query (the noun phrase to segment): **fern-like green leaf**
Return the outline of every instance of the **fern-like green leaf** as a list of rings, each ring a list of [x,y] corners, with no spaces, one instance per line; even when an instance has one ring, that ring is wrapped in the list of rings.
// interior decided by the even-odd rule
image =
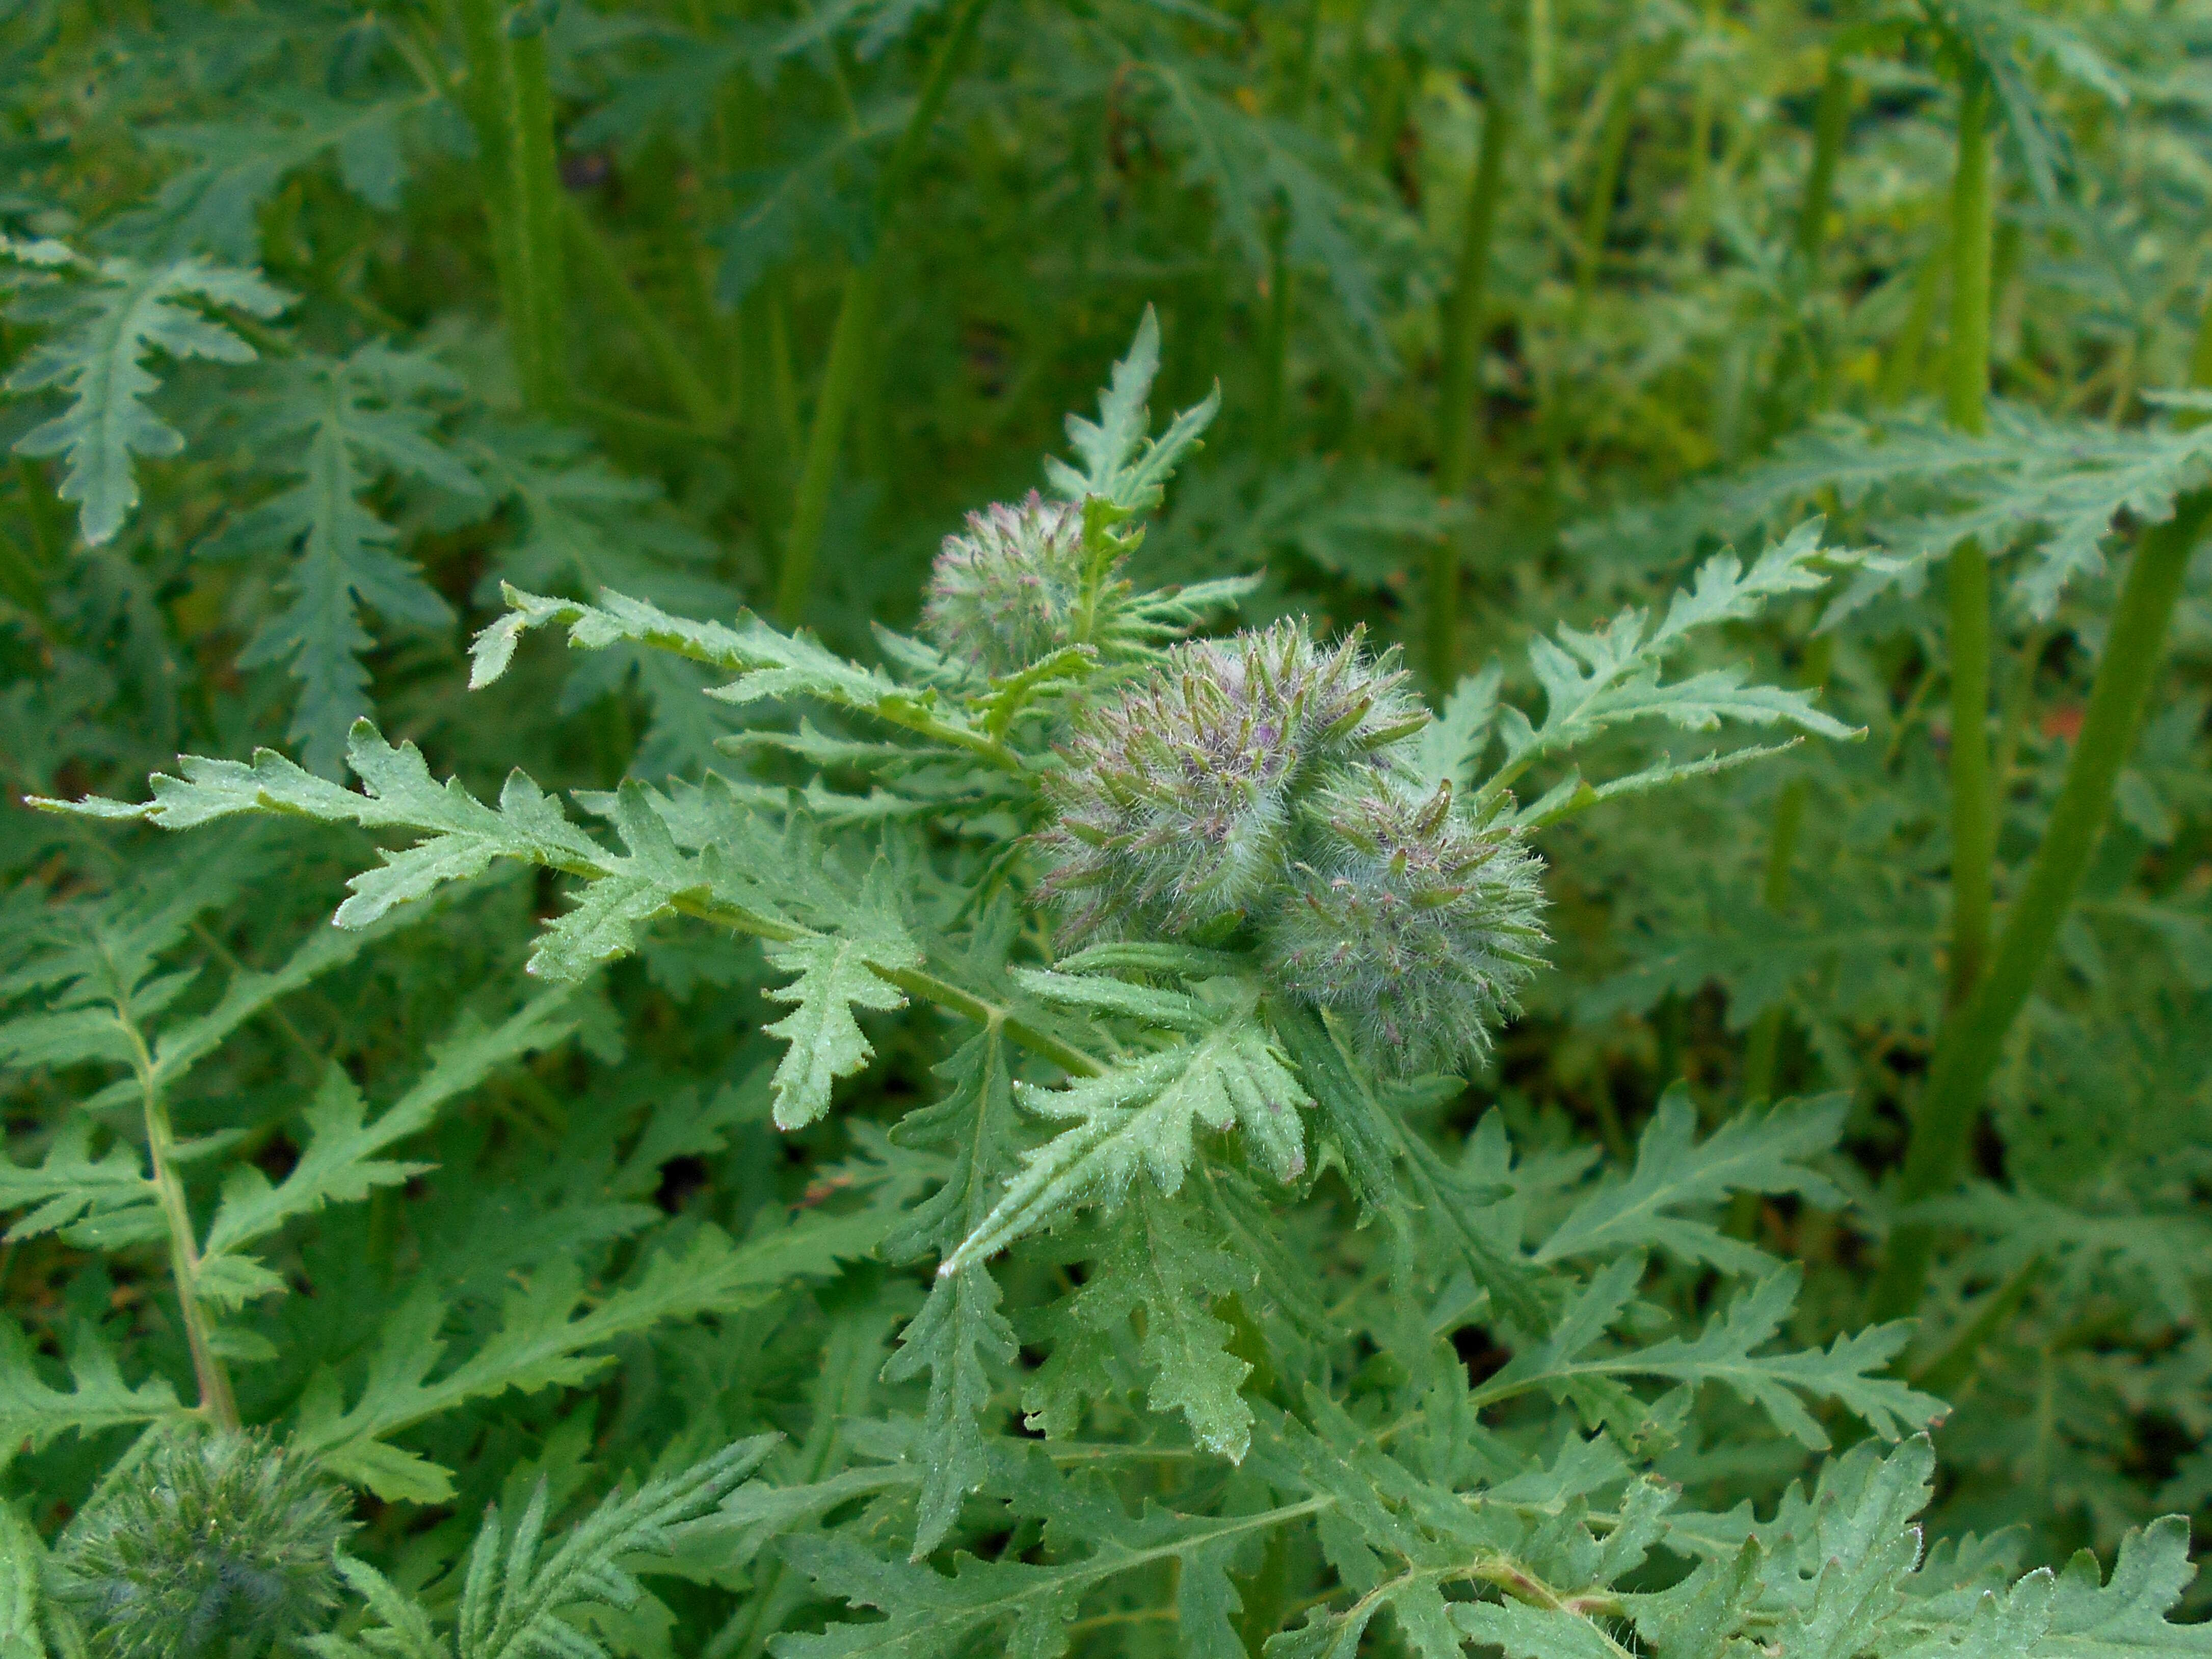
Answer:
[[[1250,1154],[1280,1181],[1294,1180],[1306,1167],[1300,1111],[1312,1104],[1248,999],[1218,1013],[1218,1023],[1202,1034],[1055,1091],[1022,1085],[1019,1097],[1030,1110],[1072,1126],[1031,1153],[993,1210],[939,1268],[948,1275],[992,1255],[1016,1239],[1086,1204],[1119,1204],[1140,1167],[1163,1194],[1177,1191],[1194,1155],[1196,1130],[1239,1131]]]
[[[1771,547],[1747,570],[1733,554],[1721,554],[1701,566],[1689,588],[1676,592],[1664,616],[1656,620],[1642,608],[1626,608],[1598,631],[1560,629],[1558,641],[1539,636],[1529,646],[1530,665],[1546,696],[1546,717],[1539,726],[1510,704],[1500,708],[1497,723],[1505,747],[1503,763],[1478,794],[1479,805],[1491,802],[1540,758],[1568,750],[1615,726],[1650,718],[1691,730],[1709,730],[1727,720],[1757,726],[1784,725],[1830,738],[1850,737],[1853,730],[1818,709],[1809,691],[1748,684],[1742,667],[1708,670],[1662,684],[1662,663],[1694,633],[1727,621],[1753,617],[1776,598],[1820,590],[1830,578],[1820,562],[1839,556],[1822,550],[1817,520]]]
[[[414,566],[392,550],[398,533],[363,498],[386,477],[420,481],[464,500],[482,500],[484,492],[471,471],[431,433],[434,414],[420,399],[459,390],[453,377],[428,360],[370,344],[342,361],[310,356],[285,363],[275,401],[252,425],[249,436],[258,453],[276,457],[298,482],[243,514],[204,550],[212,556],[274,551],[293,556],[290,605],[266,623],[240,659],[241,665],[282,662],[301,684],[289,736],[301,745],[310,769],[337,776],[345,759],[347,733],[353,721],[367,713],[365,653],[374,642],[359,617],[364,605],[392,622],[427,628],[451,622],[453,612]]]
[[[793,1012],[764,1030],[789,1044],[773,1080],[775,1122],[787,1130],[802,1127],[827,1111],[833,1082],[865,1066],[873,1052],[852,1016],[854,1007],[890,1012],[904,1006],[905,997],[879,973],[919,966],[922,954],[905,932],[887,865],[879,861],[871,870],[838,934],[768,945],[766,953],[772,966],[797,975],[791,983],[767,993],[772,999],[796,1005]]]
[[[86,1326],[75,1330],[64,1354],[71,1387],[59,1389],[48,1384],[20,1325],[0,1315],[0,1447],[37,1451],[64,1434],[94,1435],[109,1430],[179,1419],[185,1413],[170,1382],[155,1376],[134,1387],[125,1382],[117,1358],[99,1333]]]
[[[19,364],[6,384],[12,392],[58,389],[69,399],[64,412],[20,437],[15,452],[33,458],[58,457],[64,465],[60,498],[80,505],[79,528],[86,543],[97,547],[115,537],[140,499],[134,466],[137,459],[173,456],[184,447],[182,434],[149,410],[145,400],[161,384],[143,365],[156,351],[177,361],[197,358],[233,364],[252,362],[257,353],[239,334],[211,319],[192,302],[266,319],[289,305],[289,298],[253,274],[189,258],[149,264],[112,258],[76,264],[81,277],[52,335]]]
[[[764,1435],[738,1442],[685,1469],[651,1480],[633,1493],[611,1494],[556,1539],[547,1538],[550,1492],[542,1480],[509,1534],[495,1504],[486,1512],[466,1561],[452,1649],[436,1637],[430,1612],[365,1563],[342,1560],[341,1571],[374,1619],[356,1638],[327,1635],[312,1638],[310,1646],[326,1659],[363,1659],[374,1654],[405,1659],[447,1659],[455,1650],[463,1659],[609,1659],[608,1649],[575,1621],[575,1615],[594,1608],[629,1609],[644,1595],[635,1574],[678,1553],[684,1524],[707,1514],[757,1468],[775,1443],[776,1436]]]
[[[1691,1262],[1705,1262],[1729,1272],[1759,1273],[1771,1267],[1771,1259],[1752,1247],[1725,1237],[1709,1223],[1670,1213],[1684,1207],[1714,1204],[1736,1191],[1803,1194],[1810,1201],[1828,1208],[1842,1208],[1844,1197],[1831,1182],[1798,1161],[1831,1148],[1841,1130],[1848,1103],[1841,1096],[1744,1114],[1726,1124],[1701,1145],[1693,1145],[1698,1115],[1686,1085],[1677,1085],[1666,1093],[1641,1140],[1634,1171],[1624,1181],[1601,1188],[1583,1199],[1535,1252],[1539,1262],[1658,1246]]]
[[[378,1155],[428,1126],[441,1105],[473,1088],[497,1066],[560,1042],[574,1029],[574,1017],[564,1012],[566,990],[540,996],[494,1028],[465,1016],[456,1031],[433,1049],[431,1064],[422,1078],[370,1124],[360,1091],[341,1068],[331,1067],[304,1112],[308,1134],[298,1160],[279,1184],[251,1164],[234,1165],[224,1181],[222,1200],[204,1243],[198,1287],[204,1296],[247,1247],[326,1204],[361,1201],[374,1188],[404,1182],[428,1165],[385,1159]]]
[[[386,1322],[360,1397],[347,1407],[334,1375],[323,1372],[307,1386],[295,1442],[340,1476],[360,1482],[381,1497],[438,1503],[454,1490],[447,1470],[388,1443],[389,1436],[471,1400],[586,1382],[608,1364],[605,1344],[667,1321],[730,1312],[767,1300],[799,1279],[834,1276],[844,1262],[878,1249],[895,1215],[878,1206],[846,1214],[812,1214],[788,1225],[769,1225],[740,1244],[711,1227],[696,1232],[684,1248],[655,1255],[632,1282],[590,1297],[573,1262],[561,1257],[507,1297],[499,1329],[462,1364],[433,1379],[446,1346],[439,1334],[446,1312],[428,1288],[413,1295]]]
[[[1146,400],[1159,366],[1160,339],[1157,317],[1148,305],[1127,355],[1114,365],[1109,386],[1101,394],[1098,421],[1070,413],[1065,427],[1083,465],[1079,468],[1050,456],[1045,461],[1046,476],[1056,492],[1072,501],[1097,497],[1130,514],[1146,514],[1158,507],[1178,464],[1192,451],[1219,409],[1220,393],[1218,386],[1202,404],[1178,413],[1158,440],[1149,436],[1150,416]]]
[[[1657,1376],[1684,1384],[1720,1383],[1765,1413],[1778,1427],[1814,1450],[1826,1448],[1830,1437],[1805,1408],[1800,1395],[1838,1401],[1887,1439],[1919,1431],[1946,1413],[1942,1403],[1881,1374],[1909,1340],[1909,1327],[1899,1322],[1837,1337],[1826,1350],[1757,1353],[1779,1333],[1796,1303],[1802,1271],[1793,1265],[1776,1272],[1738,1296],[1694,1338],[1671,1337],[1649,1346],[1613,1352],[1597,1352],[1604,1335],[1622,1316],[1644,1269],[1641,1258],[1627,1255],[1607,1265],[1567,1308],[1546,1341],[1520,1352],[1475,1394],[1486,1404],[1541,1387],[1575,1398],[1593,1415],[1613,1410],[1614,1379]]]

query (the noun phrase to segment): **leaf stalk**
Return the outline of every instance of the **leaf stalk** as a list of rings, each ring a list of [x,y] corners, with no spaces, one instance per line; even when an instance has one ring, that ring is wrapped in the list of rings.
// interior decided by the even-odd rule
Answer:
[[[211,1328],[197,1291],[200,1262],[195,1231],[177,1164],[175,1132],[155,1062],[137,1023],[126,1006],[118,1003],[114,1012],[130,1045],[131,1065],[140,1086],[150,1180],[165,1222],[173,1284],[199,1394],[199,1411],[217,1430],[235,1432],[242,1423],[227,1370],[213,1346]]]

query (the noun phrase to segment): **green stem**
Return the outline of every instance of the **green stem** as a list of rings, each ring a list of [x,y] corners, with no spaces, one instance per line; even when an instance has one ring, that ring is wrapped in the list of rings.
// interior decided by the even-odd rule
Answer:
[[[1540,144],[1545,140],[1553,82],[1555,52],[1553,0],[1528,0],[1526,24],[1528,35],[1528,90],[1534,104]]]
[[[53,621],[45,597],[45,574],[31,556],[10,536],[0,531],[0,594],[13,603],[44,633],[51,633]]]
[[[1996,817],[1988,725],[1990,674],[1990,585],[1988,559],[1977,541],[1968,538],[1950,555],[1948,574],[1951,666],[1949,781],[1951,793],[1953,918],[1946,1006],[1955,1008],[1970,997],[1985,963],[1993,908],[1992,884]]]
[[[1689,160],[1688,206],[1684,240],[1692,250],[1701,248],[1711,224],[1711,143],[1718,90],[1717,67],[1713,59],[1723,15],[1722,0],[1706,0],[1702,23],[1705,52],[1698,64],[1694,88]]]
[[[1983,1349],[2014,1317],[2045,1269],[2045,1263],[2040,1255],[2032,1257],[1993,1291],[1973,1319],[1954,1338],[1948,1346],[1911,1376],[1914,1386],[1946,1399],[1973,1376]]]
[[[2212,510],[2212,491],[2198,491],[2179,502],[2173,517],[2148,532],[2139,543],[2118,600],[2081,730],[2048,828],[1998,942],[1987,975],[1943,1028],[1913,1127],[1898,1197],[1901,1206],[1920,1202],[1948,1189],[1960,1173],[1972,1131],[2007,1036],[2027,999],[2080,886],[2111,805],[2117,778],[2133,745],[2190,559]],[[1908,1219],[1894,1228],[1872,1302],[1877,1317],[1899,1317],[1914,1311],[1924,1290],[1934,1242],[1929,1224]]]
[[[514,147],[511,155],[520,223],[519,243],[536,343],[537,405],[556,413],[565,401],[567,327],[562,213],[563,192],[557,169],[544,29],[540,27],[512,40]]]
[[[1905,320],[1883,362],[1877,388],[1877,401],[1890,407],[1905,401],[1920,383],[1928,341],[1951,254],[1947,229],[1929,250],[1916,275]]]
[[[771,543],[787,526],[792,503],[787,494],[792,458],[798,447],[798,415],[788,344],[787,290],[789,272],[779,270],[767,273],[739,302],[736,327],[736,362],[732,392],[744,428],[744,462],[753,520],[764,543]],[[720,117],[725,170],[732,173],[764,165],[769,154],[766,98],[747,72],[735,73]]]
[[[2208,302],[2202,315],[2192,352],[2189,385],[2197,387],[2212,386],[2212,302]],[[2187,412],[2182,418],[2182,423],[2192,428],[2202,424],[2204,417],[2193,412]]]
[[[1494,93],[1486,104],[1483,128],[1469,188],[1452,289],[1443,306],[1437,438],[1437,484],[1440,494],[1455,500],[1465,497],[1472,480],[1475,446],[1480,427],[1478,374],[1498,206],[1502,191],[1504,164],[1512,139],[1517,103],[1512,95]],[[1441,694],[1455,682],[1458,669],[1457,630],[1462,547],[1448,534],[1430,552],[1427,653],[1430,684]]]
[[[867,261],[849,271],[834,326],[823,385],[817,401],[779,574],[776,612],[786,626],[796,625],[805,614],[812,591],[813,569],[825,523],[836,460],[867,345],[883,256],[879,248]]]
[[[951,88],[957,63],[977,29],[985,0],[963,0],[930,67],[921,93],[879,181],[874,208],[875,245],[866,261],[849,272],[835,325],[823,383],[814,412],[779,574],[778,615],[787,624],[796,623],[807,608],[838,453],[868,345],[884,255],[882,244],[892,216]]]
[[[645,349],[673,399],[699,428],[712,432],[725,424],[725,414],[703,379],[657,313],[629,279],[606,237],[573,199],[566,204],[565,223],[571,245],[580,256],[582,265]]]
[[[1009,1040],[1074,1076],[1101,1076],[1106,1068],[1099,1060],[1067,1043],[1013,1017],[1011,1011],[922,970],[878,970],[887,981],[908,993],[980,1024],[999,1024]]]
[[[227,1370],[213,1346],[211,1328],[196,1289],[200,1262],[192,1220],[177,1166],[175,1133],[152,1057],[135,1018],[119,1005],[115,1013],[131,1046],[132,1066],[140,1086],[150,1178],[167,1229],[173,1279],[199,1393],[199,1410],[217,1429],[235,1432],[240,1426],[240,1418]]]
[[[1261,374],[1258,445],[1262,459],[1272,464],[1281,460],[1286,441],[1288,398],[1288,354],[1296,278],[1288,258],[1290,209],[1287,201],[1277,201],[1269,223],[1266,302],[1260,341]],[[1302,116],[1310,95],[1316,62],[1320,0],[1306,0],[1297,54],[1279,110],[1283,118],[1294,122]]]
[[[1991,641],[1989,565],[1978,540],[1969,538],[1951,554],[1948,580],[1950,630],[1953,932],[1947,1005],[1955,1009],[1971,995],[1984,968],[1990,927],[1996,817],[1988,734]],[[1951,424],[1977,435],[1985,430],[1989,346],[1991,206],[1989,79],[1978,66],[1971,66],[1960,100],[1951,216],[1953,284],[1945,411]]]
[[[1279,204],[1267,228],[1267,280],[1259,346],[1261,364],[1257,444],[1262,459],[1272,465],[1282,459],[1285,439],[1288,370],[1287,362],[1293,277],[1287,258],[1288,208]]]
[[[1762,881],[1762,903],[1773,915],[1782,915],[1788,908],[1790,872],[1804,817],[1807,790],[1803,778],[1792,778],[1784,787],[1776,802],[1773,830]],[[1778,1000],[1762,1011],[1753,1026],[1747,1042],[1743,1067],[1742,1096],[1747,1102],[1768,1100],[1772,1097],[1778,1043],[1784,1017],[1784,1005]]]
[[[1849,119],[1853,88],[1848,63],[1839,52],[1830,51],[1815,111],[1814,147],[1797,222],[1796,244],[1799,257],[1808,269],[1818,262],[1832,209],[1835,180]]]
[[[1952,425],[1977,434],[1985,430],[1990,334],[1990,305],[1993,204],[1990,177],[1990,85],[1986,75],[1975,68],[1960,97],[1950,222],[1952,267],[1951,336],[1947,362],[1946,414]]]
[[[1791,778],[1778,796],[1767,859],[1761,882],[1761,902],[1771,914],[1782,917],[1789,908],[1791,872],[1805,816],[1808,787],[1804,778]],[[1741,1094],[1745,1102],[1771,1100],[1775,1092],[1779,1044],[1786,1018],[1786,1005],[1778,1000],[1760,1012],[1747,1038]],[[1833,644],[1832,636],[1818,635],[1807,645],[1798,678],[1808,689],[1824,687],[1832,667]],[[1750,1237],[1758,1215],[1757,1195],[1741,1192],[1730,1206],[1730,1231],[1739,1237]]]
[[[491,229],[495,264],[518,386],[526,405],[536,412],[558,413],[565,402],[566,385],[561,186],[556,169],[543,27],[512,33],[499,0],[460,0],[463,30],[470,68],[465,105],[477,137],[481,181]]]
[[[1577,319],[1586,309],[1596,284],[1632,125],[1635,100],[1643,86],[1646,57],[1641,46],[1630,46],[1618,65],[1618,76],[1604,113],[1598,141],[1598,153],[1590,195],[1585,205],[1577,257],[1574,306]]]

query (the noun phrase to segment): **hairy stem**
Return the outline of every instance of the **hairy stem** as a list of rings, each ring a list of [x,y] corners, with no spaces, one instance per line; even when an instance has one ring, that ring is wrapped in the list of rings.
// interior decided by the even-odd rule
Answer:
[[[193,1224],[177,1165],[174,1130],[153,1059],[137,1022],[127,1008],[118,1004],[115,1012],[131,1047],[132,1066],[140,1087],[144,1126],[147,1137],[149,1176],[166,1225],[173,1279],[199,1394],[199,1412],[218,1429],[235,1432],[241,1421],[228,1372],[213,1346],[211,1329],[197,1290],[200,1261]]]
[[[1092,1055],[1014,1017],[1012,1011],[924,970],[885,969],[872,966],[872,970],[887,982],[912,995],[980,1024],[998,1026],[1012,1042],[1074,1076],[1100,1076],[1108,1068]],[[765,918],[744,909],[695,898],[678,897],[670,906],[678,913],[757,938],[784,942],[807,936],[805,929]],[[589,877],[593,872],[574,872]]]
[[[1984,965],[1990,927],[1996,815],[1987,732],[1991,649],[1989,565],[1979,542],[1969,537],[1951,554],[1948,578],[1951,682],[1951,787],[1953,921],[1948,1005],[1955,1009],[1971,996]],[[1946,395],[1946,417],[1961,430],[1978,434],[1985,429],[1989,345],[1991,204],[1989,80],[1978,65],[1970,67],[1960,101],[1951,213],[1953,284]]]
[[[1813,152],[1799,212],[1796,234],[1796,249],[1808,269],[1818,262],[1832,210],[1835,180],[1850,115],[1853,86],[1847,61],[1838,51],[1830,51],[1815,111]]]
[[[1510,93],[1494,93],[1486,102],[1480,146],[1469,187],[1452,289],[1443,307],[1437,441],[1437,489],[1452,500],[1464,498],[1472,481],[1475,445],[1480,428],[1477,375],[1498,201],[1501,197],[1504,160],[1511,142],[1517,102]],[[1458,675],[1457,629],[1462,549],[1456,538],[1447,534],[1431,550],[1426,648],[1429,682],[1439,693],[1449,689]]]
[[[959,60],[976,31],[986,0],[961,0],[947,34],[932,61],[921,92],[879,181],[873,209],[876,240],[867,258],[849,272],[833,331],[824,379],[813,414],[779,574],[776,609],[787,624],[797,622],[807,607],[838,454],[870,342],[884,258],[883,240],[937,116],[945,101]]]
[[[1974,1123],[2007,1036],[2032,990],[2086,872],[2147,703],[2188,563],[2212,511],[2212,490],[2185,497],[2172,518],[2147,532],[2138,544],[2118,600],[2082,724],[2051,818],[2018,898],[2012,904],[1987,975],[1943,1028],[1912,1129],[1898,1199],[1914,1204],[1946,1191],[1958,1178]],[[1915,1310],[1924,1290],[1933,1249],[1933,1228],[1909,1219],[1893,1230],[1871,1306],[1878,1319],[1906,1316]]]
[[[724,411],[684,349],[678,343],[658,313],[630,282],[605,236],[576,203],[565,203],[565,228],[583,266],[641,344],[674,401],[698,427],[711,433],[725,424]]]
[[[469,66],[466,106],[477,138],[480,176],[491,227],[494,260],[518,386],[526,406],[541,413],[558,413],[566,403],[564,292],[561,186],[556,167],[543,27],[513,31],[498,0],[461,0],[460,9]]]

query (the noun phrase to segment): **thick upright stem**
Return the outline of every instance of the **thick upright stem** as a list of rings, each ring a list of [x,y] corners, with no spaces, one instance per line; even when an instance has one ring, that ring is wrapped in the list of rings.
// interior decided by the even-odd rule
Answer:
[[[1979,542],[1969,538],[1952,552],[1948,579],[1950,630],[1953,931],[1948,1005],[1955,1009],[1971,995],[1984,968],[1990,924],[1996,817],[1987,729],[1991,651],[1989,567]],[[1989,352],[1991,206],[1989,78],[1972,65],[1960,101],[1951,221],[1953,287],[1946,393],[1946,416],[1959,428],[1978,434],[1985,429]]]
[[[494,259],[519,389],[526,405],[538,412],[557,413],[566,403],[566,337],[561,186],[556,165],[543,27],[512,32],[499,0],[460,0],[463,30],[470,66],[467,105],[477,139],[480,175],[492,234]]]
[[[1990,89],[1987,76],[1976,68],[1960,97],[1950,219],[1952,275],[1951,337],[1947,362],[1946,414],[1952,424],[1976,434],[1985,429],[1989,364],[1990,277],[1993,207],[1990,174]]]
[[[881,278],[884,240],[902,195],[949,92],[958,61],[977,30],[985,0],[961,0],[949,31],[933,60],[920,96],[879,181],[874,207],[875,245],[866,260],[849,273],[833,331],[823,382],[814,411],[779,575],[777,610],[785,623],[796,623],[808,605],[836,465],[870,339]]]
[[[1815,112],[1813,154],[1806,179],[1796,227],[1796,246],[1802,261],[1808,268],[1818,262],[1832,215],[1836,177],[1850,115],[1853,84],[1847,62],[1838,52],[1830,52]]]
[[[562,187],[558,174],[544,32],[541,27],[512,40],[514,146],[511,159],[520,222],[519,242],[529,302],[538,380],[534,401],[550,412],[558,412],[567,395],[565,274],[562,221]]]
[[[1957,1179],[1976,1117],[2010,1027],[2023,1007],[2085,874],[2152,689],[2162,647],[2191,555],[2212,512],[2212,490],[2184,498],[2172,518],[2142,536],[2124,585],[2071,760],[2046,832],[2000,939],[1987,975],[1944,1027],[1915,1121],[1899,1194],[1899,1203],[1912,1204],[1942,1193]],[[1932,1228],[1908,1221],[1893,1231],[1872,1305],[1878,1317],[1900,1317],[1913,1312],[1924,1289],[1933,1245]]]
[[[2047,829],[1998,943],[1990,972],[1943,1027],[1907,1149],[1898,1198],[1907,1206],[1943,1192],[1959,1177],[1972,1131],[2012,1024],[2024,1006],[2082,880],[2109,811],[2117,781],[2145,713],[2165,640],[2193,552],[2212,516],[2212,490],[2199,490],[2179,500],[2172,517],[2142,535],[2122,588],[2075,749]],[[1869,1307],[1879,1318],[1905,1316],[1916,1310],[1925,1288],[1934,1249],[1933,1228],[1909,1219],[1893,1231]],[[2192,364],[2191,385],[2212,386],[2212,303],[2207,305]]]
[[[192,1220],[176,1164],[174,1130],[151,1055],[129,1011],[118,1008],[118,1016],[128,1036],[139,1085],[148,1144],[149,1172],[167,1233],[172,1271],[183,1325],[200,1395],[199,1410],[217,1429],[236,1431],[241,1421],[228,1372],[213,1346],[211,1329],[196,1290],[200,1261]]]
[[[2212,386],[2212,301],[2208,301],[2201,319],[2192,353],[2190,374],[2190,385],[2197,387]],[[2186,423],[2193,427],[2202,423],[2203,416],[2192,416],[2186,418]]]
[[[1454,500],[1464,498],[1471,483],[1479,428],[1479,368],[1496,221],[1505,157],[1511,142],[1518,100],[1509,92],[1495,93],[1487,102],[1475,166],[1471,178],[1453,287],[1443,307],[1437,440],[1437,483],[1440,495]],[[1430,682],[1439,692],[1449,688],[1458,672],[1457,628],[1462,551],[1457,539],[1447,535],[1431,550],[1426,652]]]

